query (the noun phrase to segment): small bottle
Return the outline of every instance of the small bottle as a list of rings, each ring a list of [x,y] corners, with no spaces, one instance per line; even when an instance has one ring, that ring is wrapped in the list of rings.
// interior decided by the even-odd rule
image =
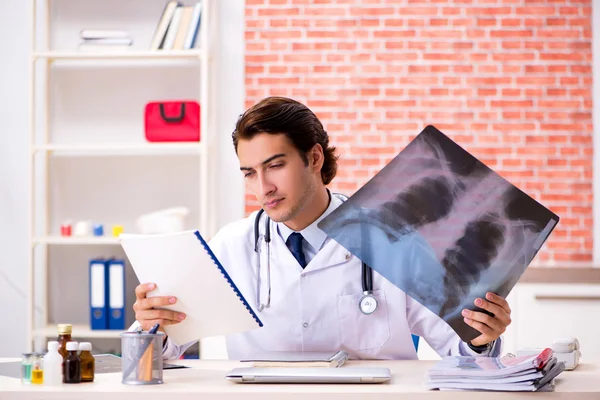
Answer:
[[[43,359],[43,355],[40,353],[34,353],[32,356],[31,379],[31,384],[42,384],[44,380]]]
[[[94,378],[95,364],[95,358],[91,355],[92,346],[90,342],[82,342],[79,344],[80,356],[79,354],[81,365],[81,382],[93,382]]]
[[[62,384],[63,380],[63,359],[62,355],[58,352],[59,344],[57,341],[49,341],[48,344],[48,351],[43,359],[44,373],[44,385],[58,385]]]
[[[58,352],[62,355],[63,359],[67,356],[66,343],[72,340],[71,336],[72,332],[72,324],[57,324],[58,335],[58,339],[59,347]]]
[[[63,383],[81,383],[81,363],[80,358],[77,353],[78,349],[78,343],[73,341],[66,343],[66,349],[68,353],[64,359],[63,366]]]
[[[33,353],[23,353],[22,357],[21,366],[21,379],[22,383],[30,384],[31,382],[31,375],[32,359]]]

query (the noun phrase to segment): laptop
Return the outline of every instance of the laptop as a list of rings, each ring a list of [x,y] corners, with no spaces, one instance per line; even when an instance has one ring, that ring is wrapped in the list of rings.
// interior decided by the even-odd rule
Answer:
[[[226,376],[227,379],[238,383],[380,383],[388,381],[392,378],[389,368],[362,367],[320,368],[303,367],[293,368],[268,368],[246,367],[244,368],[235,368],[228,372]]]

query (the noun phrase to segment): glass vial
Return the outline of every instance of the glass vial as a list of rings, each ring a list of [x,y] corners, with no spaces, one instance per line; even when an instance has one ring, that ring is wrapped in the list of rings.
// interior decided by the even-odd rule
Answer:
[[[81,383],[81,363],[80,358],[77,353],[78,349],[78,343],[71,341],[66,344],[66,349],[68,353],[63,363],[63,383]]]
[[[31,374],[31,384],[42,384],[44,380],[43,367],[43,355],[40,353],[35,353],[32,355]]]
[[[93,382],[94,378],[95,364],[95,358],[91,355],[92,346],[90,342],[82,342],[79,344],[80,356],[79,354],[81,365],[81,382]]]
[[[62,355],[63,359],[67,356],[66,344],[72,340],[71,336],[72,332],[72,324],[57,324],[58,335],[58,339],[59,347],[58,352]]]
[[[27,384],[31,383],[31,379],[32,357],[33,353],[23,353],[22,357],[21,366],[21,379],[22,383],[26,383]]]

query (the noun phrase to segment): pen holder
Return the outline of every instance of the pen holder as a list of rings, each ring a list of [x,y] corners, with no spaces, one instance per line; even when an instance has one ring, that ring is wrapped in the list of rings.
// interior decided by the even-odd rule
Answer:
[[[122,383],[134,385],[163,384],[163,369],[162,352],[164,333],[160,332],[153,334],[146,332],[126,332],[121,333],[122,361]]]

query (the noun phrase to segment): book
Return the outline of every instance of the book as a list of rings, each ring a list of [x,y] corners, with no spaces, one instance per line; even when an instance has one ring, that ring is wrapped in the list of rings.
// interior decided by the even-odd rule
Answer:
[[[193,16],[194,11],[194,7],[190,6],[182,6],[181,9],[181,15],[175,38],[171,48],[174,50],[180,50],[184,49],[184,46],[188,31],[189,31]]]
[[[80,31],[80,38],[85,40],[104,39],[129,39],[130,37],[128,32],[124,30],[113,30],[91,29],[85,29]]]
[[[344,351],[338,351],[334,352],[264,352],[247,357],[240,362],[251,362],[254,367],[326,367],[335,368],[343,366],[349,357],[348,353]]]
[[[237,287],[224,266],[219,261],[199,232],[195,230],[164,234],[121,234],[118,239],[125,252],[140,283],[155,282],[156,288],[147,294],[148,297],[161,296],[173,296],[177,298],[177,303],[162,308],[185,313],[187,318],[180,323],[164,326],[165,332],[175,344],[180,345],[206,337],[226,335],[255,329],[263,326],[263,324]]]
[[[164,50],[172,50],[173,46],[179,27],[181,19],[183,8],[182,6],[178,6],[175,10],[170,24],[169,25],[165,38],[162,48]]]
[[[161,49],[164,43],[167,31],[171,22],[174,13],[178,6],[181,6],[181,2],[173,0],[168,2],[165,6],[162,14],[157,26],[150,44],[150,50],[157,50]]]
[[[77,51],[84,53],[116,53],[127,52],[131,51],[132,47],[127,45],[107,45],[85,44],[81,44],[77,47]]]
[[[100,39],[86,39],[81,41],[79,45],[100,46],[130,46],[133,44],[133,40],[130,38],[102,38]]]
[[[453,356],[445,357],[427,372],[426,386],[430,389],[475,390],[502,391],[528,391],[553,390],[553,379],[564,371],[565,365],[554,357],[552,349],[548,348],[535,355],[517,357],[510,355],[499,357],[485,357]]]
[[[195,47],[200,28],[202,15],[202,2],[197,2],[194,6],[193,13],[189,29],[184,44],[184,49],[191,49]]]

